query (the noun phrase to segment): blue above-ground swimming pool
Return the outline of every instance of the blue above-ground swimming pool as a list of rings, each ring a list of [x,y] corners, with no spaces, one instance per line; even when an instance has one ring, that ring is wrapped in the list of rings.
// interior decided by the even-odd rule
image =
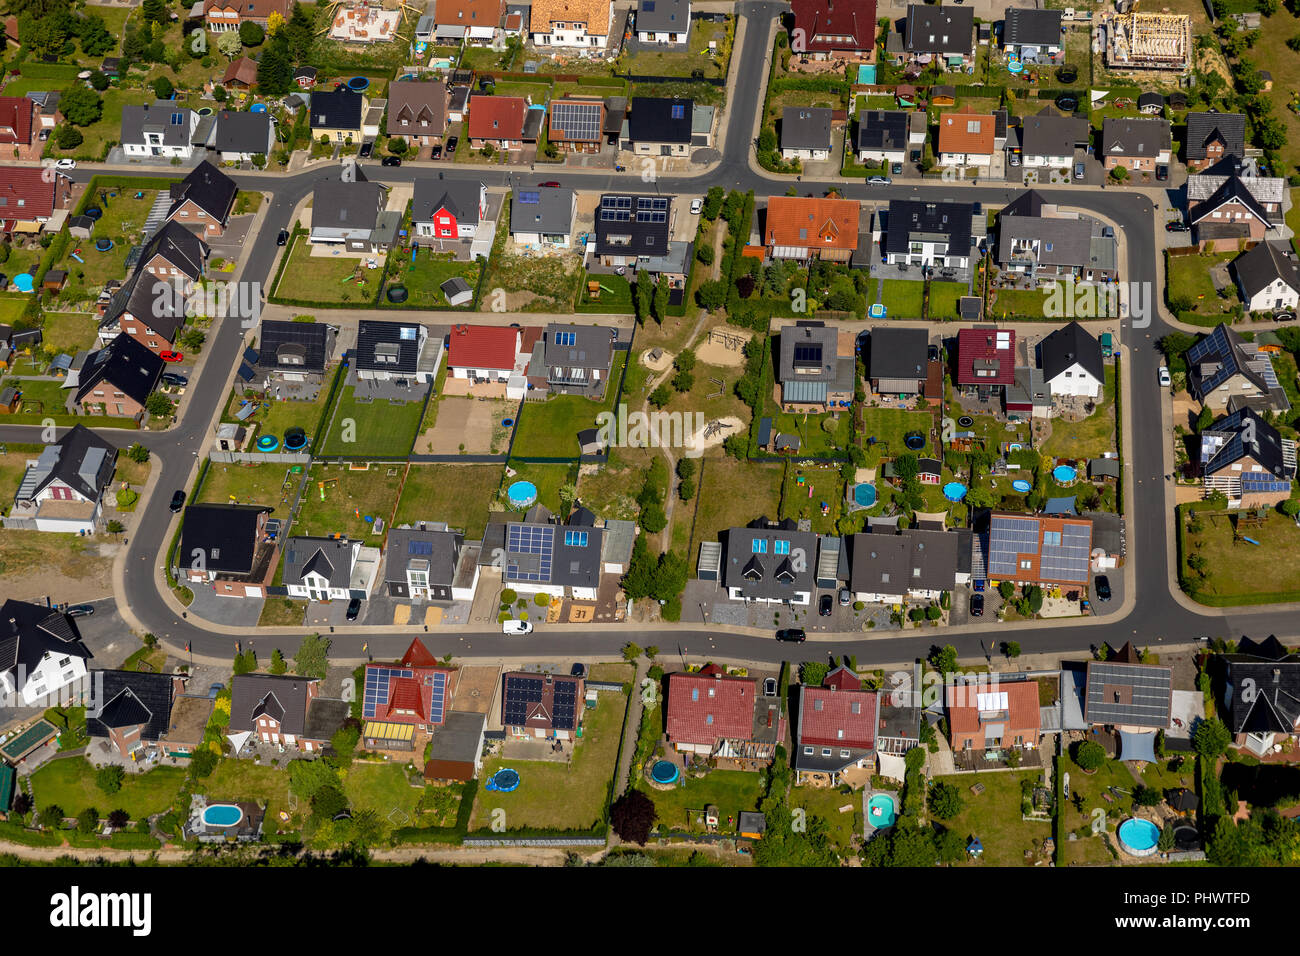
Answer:
[[[1160,834],[1159,828],[1151,821],[1139,818],[1131,818],[1121,823],[1117,832],[1119,840],[1125,851],[1135,856],[1145,856],[1153,854],[1156,850]]]
[[[537,501],[537,489],[533,482],[520,480],[510,485],[507,491],[508,501],[512,507],[525,508]]]
[[[651,772],[651,778],[657,783],[663,785],[673,784],[679,779],[680,771],[676,764],[667,760],[660,760],[653,765]]]
[[[12,278],[12,286],[18,291],[28,293],[33,291],[34,285],[33,277],[29,274],[21,271]]]
[[[277,436],[269,434],[264,434],[257,439],[255,444],[258,451],[267,452],[271,452],[278,449],[280,441]]]
[[[1011,485],[1014,490],[1020,493],[1027,493],[1032,490],[1032,485],[1029,481],[1022,479],[1017,479],[1012,481]]]
[[[873,828],[880,829],[891,826],[895,823],[896,815],[896,806],[892,796],[878,793],[868,799],[868,822]]]
[[[875,505],[877,498],[877,491],[873,484],[863,483],[857,485],[854,490],[853,495],[855,503],[864,508],[869,508]]]
[[[202,813],[202,821],[205,826],[218,827],[232,827],[238,825],[243,818],[243,812],[240,807],[232,804],[214,804],[206,807]]]
[[[961,501],[967,493],[967,486],[959,482],[949,482],[943,486],[943,494],[949,500],[955,502]]]
[[[1067,484],[1073,482],[1077,476],[1077,472],[1074,467],[1066,465],[1058,465],[1053,470],[1052,474],[1055,481],[1059,484]]]

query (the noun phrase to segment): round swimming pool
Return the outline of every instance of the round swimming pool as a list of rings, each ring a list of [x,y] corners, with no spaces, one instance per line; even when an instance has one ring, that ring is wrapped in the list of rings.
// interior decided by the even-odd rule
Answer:
[[[660,760],[653,765],[651,772],[651,778],[657,783],[664,785],[672,784],[678,781],[680,773],[678,766],[670,760]]]
[[[958,502],[964,498],[968,491],[967,486],[959,482],[949,482],[943,486],[943,494],[949,501]]]
[[[21,292],[32,292],[34,287],[34,282],[33,277],[29,274],[24,272],[20,272],[13,277],[12,282],[13,287]]]
[[[205,826],[218,827],[232,827],[238,825],[243,818],[243,811],[237,805],[227,804],[214,804],[208,806],[203,810],[201,819]]]
[[[277,436],[269,434],[264,434],[256,440],[257,451],[270,452],[277,450],[280,444],[280,440]]]
[[[507,491],[507,497],[511,506],[517,508],[526,508],[537,501],[537,490],[535,484],[529,481],[518,481],[510,485]]]
[[[1074,467],[1067,465],[1058,465],[1053,470],[1052,474],[1055,481],[1059,484],[1065,485],[1074,482],[1077,476],[1077,472]]]
[[[875,505],[877,498],[877,491],[873,484],[863,483],[857,485],[854,490],[853,495],[855,503],[864,508],[869,508]]]
[[[1023,493],[1027,493],[1032,490],[1032,485],[1029,481],[1022,479],[1017,479],[1012,481],[1011,486],[1016,492]]]
[[[1137,818],[1130,818],[1119,825],[1117,833],[1120,842],[1125,851],[1134,856],[1147,856],[1155,853],[1160,835],[1160,830],[1155,824],[1148,820]]]
[[[876,794],[868,799],[868,821],[872,827],[879,829],[893,825],[896,818],[895,802],[892,796],[885,794]]]

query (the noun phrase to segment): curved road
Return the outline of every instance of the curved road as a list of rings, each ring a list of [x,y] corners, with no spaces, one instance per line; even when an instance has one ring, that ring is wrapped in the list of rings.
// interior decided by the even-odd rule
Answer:
[[[1172,438],[1165,416],[1168,394],[1157,385],[1155,341],[1173,327],[1156,315],[1150,329],[1125,328],[1122,336],[1132,389],[1124,395],[1132,452],[1126,477],[1129,562],[1134,568],[1125,590],[1138,598],[1129,612],[1082,622],[1014,629],[1025,654],[1085,651],[1101,642],[1182,643],[1207,636],[1293,636],[1300,632],[1294,608],[1280,606],[1196,612],[1174,593],[1169,560],[1173,515],[1166,501],[1166,457]],[[547,628],[526,643],[490,632],[435,632],[423,637],[436,655],[515,657],[525,646],[530,657],[614,655],[627,640],[659,645],[663,651],[741,660],[815,659],[831,652],[857,655],[860,665],[906,662],[925,654],[932,634],[954,645],[965,660],[992,654],[1008,630],[991,620],[987,625],[947,631],[889,632],[894,636],[831,635],[796,647],[719,627],[655,629]],[[745,30],[727,110],[730,116],[720,162],[703,174],[662,176],[658,185],[668,191],[705,191],[712,185],[755,191],[758,196],[784,193],[791,181],[760,172],[751,162],[754,118],[761,109],[771,25],[786,4],[744,3]],[[201,623],[183,619],[162,596],[161,562],[170,543],[171,514],[158,499],[142,502],[125,557],[125,592],[116,596],[140,624],[177,649],[189,642],[195,655],[229,660],[237,636],[206,631]],[[166,498],[174,488],[185,487],[197,456],[206,453],[208,425],[244,341],[234,321],[216,322],[199,377],[191,385],[177,425],[164,432],[102,431],[104,437],[121,446],[139,440],[152,449],[159,472],[153,498]],[[1126,239],[1128,279],[1151,282],[1158,291],[1156,211],[1146,194],[1118,189],[1041,189],[1049,200],[1090,210],[1118,225]],[[289,174],[237,174],[240,187],[274,192],[266,217],[247,256],[241,279],[268,284],[276,262],[275,236],[318,182],[337,175],[337,166]],[[900,183],[887,187],[837,182],[835,187],[850,198],[960,199],[1001,206],[1019,187]],[[480,179],[495,186],[534,182],[553,174],[452,165],[386,167],[367,166],[370,179],[397,184],[433,174]],[[416,630],[408,627],[403,633],[348,630],[333,634],[332,657],[359,659],[363,641],[374,658],[398,656]],[[564,169],[565,185],[586,190],[626,187],[628,175]],[[243,637],[290,652],[303,634],[259,629]],[[36,427],[0,426],[0,441],[34,441]],[[819,193],[826,184],[800,184]],[[78,169],[77,178],[94,174]]]

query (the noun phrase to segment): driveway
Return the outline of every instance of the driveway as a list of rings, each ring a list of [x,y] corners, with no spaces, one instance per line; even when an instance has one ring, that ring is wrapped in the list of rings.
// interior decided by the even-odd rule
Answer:
[[[241,627],[256,627],[258,623],[264,603],[264,598],[230,597],[221,596],[210,586],[198,585],[192,588],[194,599],[187,612],[208,621],[228,626]]]

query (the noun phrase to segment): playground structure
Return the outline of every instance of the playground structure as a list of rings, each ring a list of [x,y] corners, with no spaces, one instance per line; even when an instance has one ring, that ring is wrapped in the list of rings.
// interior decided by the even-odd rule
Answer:
[[[327,478],[317,482],[321,501],[324,502],[326,499],[326,486],[329,485],[337,486],[339,482],[339,478]]]
[[[589,301],[599,301],[602,291],[611,295],[615,294],[613,290],[602,284],[597,280],[588,280],[587,285],[587,293]]]
[[[748,336],[737,334],[721,328],[714,328],[709,330],[708,339],[709,344],[717,344],[729,350],[743,350],[749,340]]]
[[[1192,37],[1191,20],[1187,15],[1129,12],[1102,19],[1097,29],[1104,32],[1106,40],[1106,65],[1114,69],[1152,69],[1185,72],[1191,68]]]

